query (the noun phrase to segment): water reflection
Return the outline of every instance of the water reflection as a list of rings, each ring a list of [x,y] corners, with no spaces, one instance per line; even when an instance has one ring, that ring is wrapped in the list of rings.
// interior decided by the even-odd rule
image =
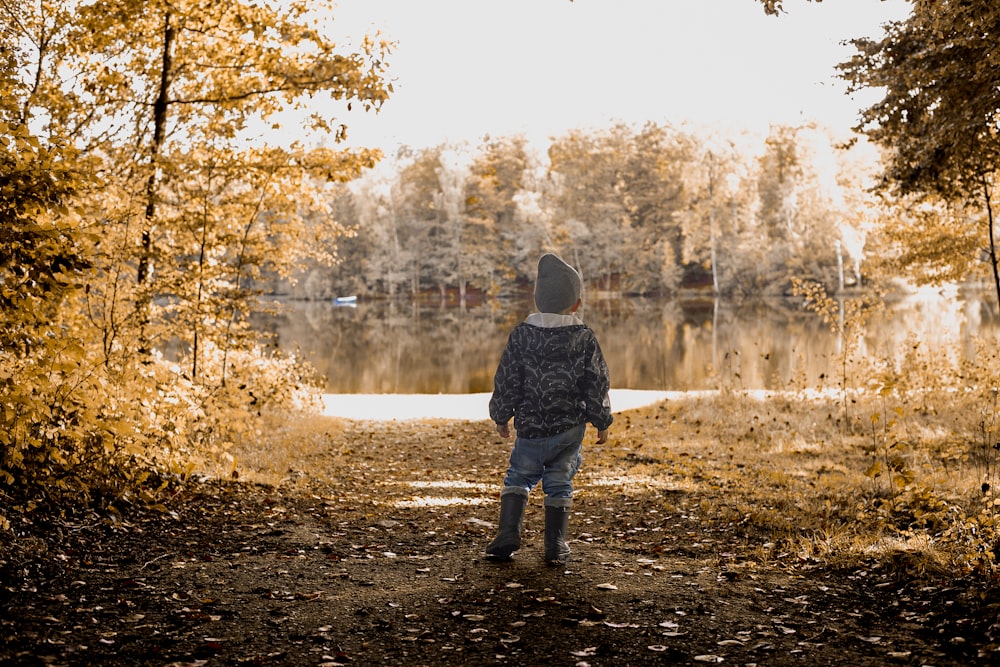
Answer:
[[[707,302],[691,303],[646,299],[595,301],[587,305],[582,316],[598,335],[617,388],[665,390],[711,389],[721,386],[751,389],[780,389],[790,385],[819,386],[836,384],[843,340],[814,314],[801,309],[796,301],[780,300],[741,305]],[[301,352],[326,378],[329,393],[472,393],[492,391],[492,376],[510,329],[531,311],[528,300],[464,308],[363,301],[350,309],[325,302],[288,302],[286,314],[257,322],[259,327],[275,332],[281,349]],[[921,292],[897,301],[870,322],[860,349],[866,354],[901,362],[917,341],[924,350],[951,355],[952,361],[975,354],[977,336],[996,338],[997,321],[990,295],[964,295]]]

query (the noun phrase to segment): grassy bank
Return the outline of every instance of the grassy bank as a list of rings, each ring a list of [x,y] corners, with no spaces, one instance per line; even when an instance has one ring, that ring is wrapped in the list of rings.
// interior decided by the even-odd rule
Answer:
[[[958,392],[941,392],[930,406],[925,395],[904,402],[896,393],[874,391],[853,395],[848,403],[836,395],[727,393],[683,395],[660,404],[619,413],[608,445],[595,447],[589,434],[577,487],[581,501],[608,493],[639,497],[648,510],[624,537],[655,551],[658,515],[697,517],[707,530],[725,527],[744,536],[750,564],[822,565],[839,568],[894,567],[910,575],[973,576],[992,582],[996,576],[997,518],[995,488],[997,450],[990,425],[993,405],[977,406],[975,399]],[[276,421],[263,437],[235,452],[236,468],[243,479],[273,485],[307,483],[315,456],[334,456],[333,468],[349,469],[374,446],[391,453],[398,429],[383,430],[373,423],[369,440],[329,451],[344,420],[315,416]],[[506,448],[498,439],[496,449],[470,470],[467,481],[481,486],[490,500],[500,479]],[[435,443],[426,443],[426,456],[396,461],[398,467],[412,466],[414,475],[432,476]],[[491,430],[488,422],[445,421],[477,438]]]

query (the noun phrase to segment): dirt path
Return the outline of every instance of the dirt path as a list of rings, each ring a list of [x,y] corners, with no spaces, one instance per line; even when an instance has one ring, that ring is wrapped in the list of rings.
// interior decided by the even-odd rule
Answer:
[[[546,568],[541,559],[541,496],[535,492],[526,519],[525,546],[508,565],[484,561],[481,552],[493,534],[504,447],[482,422],[374,423],[334,421],[296,453],[288,481],[277,488],[215,483],[190,488],[169,501],[170,513],[145,513],[116,526],[95,517],[76,517],[36,526],[39,535],[4,544],[0,626],[0,664],[51,665],[383,665],[624,665],[717,663],[739,665],[994,665],[996,602],[960,587],[897,579],[878,567],[836,571],[783,554],[765,558],[768,535],[753,535],[744,527],[701,516],[699,492],[690,479],[632,474],[646,461],[633,452],[593,453],[580,476],[571,530],[573,558],[566,568]]]

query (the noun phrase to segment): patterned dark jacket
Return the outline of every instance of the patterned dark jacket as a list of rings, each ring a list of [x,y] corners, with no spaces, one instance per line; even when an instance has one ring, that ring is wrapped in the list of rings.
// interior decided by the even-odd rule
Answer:
[[[556,435],[588,421],[599,430],[607,429],[613,421],[608,393],[610,385],[608,368],[594,332],[575,316],[536,313],[515,327],[511,333],[494,377],[494,390],[489,404],[490,415],[494,422],[502,425],[513,418],[518,437],[538,438]]]

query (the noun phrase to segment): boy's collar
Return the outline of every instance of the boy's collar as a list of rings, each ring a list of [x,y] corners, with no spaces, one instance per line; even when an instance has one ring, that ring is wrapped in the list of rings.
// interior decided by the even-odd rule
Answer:
[[[530,325],[543,328],[554,328],[584,324],[577,314],[573,313],[564,314],[550,313],[532,313],[526,318],[525,322]]]

